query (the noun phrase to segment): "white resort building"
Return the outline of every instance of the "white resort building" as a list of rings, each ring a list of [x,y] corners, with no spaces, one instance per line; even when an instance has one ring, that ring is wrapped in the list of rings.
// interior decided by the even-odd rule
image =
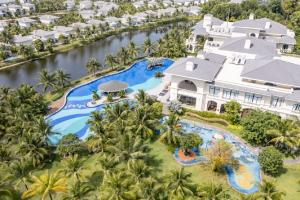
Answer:
[[[247,36],[262,39],[271,42],[275,44],[277,49],[282,52],[291,52],[296,42],[295,38],[295,33],[283,25],[267,18],[255,19],[254,14],[250,15],[249,19],[232,22],[226,22],[214,17],[210,14],[206,14],[203,19],[194,26],[191,37],[187,41],[187,47],[189,51],[193,52],[197,52],[197,47],[199,43],[199,39],[203,37],[207,39],[205,43],[205,48],[217,48],[223,44],[226,39]]]
[[[300,59],[295,57],[281,55],[278,49],[280,43],[273,42],[275,37],[288,38],[288,41],[293,41],[292,32],[282,25],[266,19],[260,20],[245,20],[234,23],[240,25],[239,30],[243,29],[244,35],[235,36],[233,25],[226,33],[228,36],[222,33],[220,37],[215,36],[216,34],[211,37],[210,29],[200,29],[202,33],[206,33],[207,38],[212,38],[212,40],[207,40],[202,53],[200,51],[197,56],[184,58],[178,60],[165,72],[169,80],[171,80],[170,89],[170,101],[178,100],[187,107],[202,111],[207,111],[224,112],[224,104],[230,100],[234,100],[240,103],[244,112],[257,108],[276,113],[283,117],[298,117],[300,120]],[[266,22],[270,22],[269,29],[253,29],[253,31],[247,31],[251,29],[241,28],[241,24],[247,24],[247,27],[253,27]],[[224,22],[209,15],[205,20],[210,17],[210,26],[217,23],[220,27]],[[216,37],[218,45],[209,45],[209,42],[214,42]],[[292,49],[292,44],[288,43],[288,49]],[[257,35],[252,37],[252,33]]]

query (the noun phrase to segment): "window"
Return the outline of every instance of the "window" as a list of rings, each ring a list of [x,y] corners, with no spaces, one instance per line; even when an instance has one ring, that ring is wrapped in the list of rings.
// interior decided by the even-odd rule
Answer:
[[[272,96],[271,99],[270,106],[273,107],[280,107],[281,105],[284,101],[284,99],[280,97]]]
[[[209,88],[209,95],[214,96],[219,96],[220,92],[220,88],[219,87],[211,86]]]
[[[250,93],[246,93],[245,96],[245,102],[248,103],[259,104],[261,102],[262,98],[262,96],[260,95],[258,95]]]
[[[223,92],[223,98],[232,99],[236,99],[238,97],[239,91],[227,89],[224,89]]]
[[[296,104],[294,104],[292,110],[298,112],[300,112],[300,103]]]

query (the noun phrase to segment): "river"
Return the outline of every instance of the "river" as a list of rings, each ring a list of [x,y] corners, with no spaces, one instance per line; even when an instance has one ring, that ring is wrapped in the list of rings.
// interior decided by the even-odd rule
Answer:
[[[45,69],[50,72],[54,72],[56,70],[60,68],[71,75],[71,79],[74,80],[82,77],[87,75],[86,64],[89,58],[94,57],[102,64],[104,64],[105,57],[107,54],[111,54],[115,55],[121,47],[126,47],[131,40],[138,46],[143,44],[144,40],[149,37],[152,42],[156,41],[163,37],[167,30],[171,29],[173,25],[167,25],[149,30],[137,31],[128,32],[113,36],[88,44],[84,46],[73,49],[69,51],[57,54],[52,55],[42,59],[26,63],[19,66],[12,67],[4,70],[0,70],[0,85],[5,86],[12,88],[16,88],[22,84],[29,84],[35,86],[39,81],[39,75],[42,70]]]

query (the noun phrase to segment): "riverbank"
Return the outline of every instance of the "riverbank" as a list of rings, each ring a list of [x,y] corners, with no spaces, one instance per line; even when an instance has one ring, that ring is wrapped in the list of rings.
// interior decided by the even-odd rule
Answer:
[[[2,62],[0,64],[0,71],[3,70],[10,68],[19,66],[26,63],[45,58],[52,55],[62,53],[94,42],[105,39],[111,36],[115,36],[120,34],[122,33],[141,30],[145,30],[173,23],[187,21],[197,20],[201,19],[201,16],[176,16],[178,17],[164,18],[154,22],[149,22],[143,25],[139,26],[126,27],[118,30],[111,30],[107,32],[102,33],[99,35],[93,35],[89,38],[84,38],[78,39],[69,44],[62,44],[53,47],[53,53],[47,52],[34,53],[33,57],[27,58],[22,57],[14,60]]]

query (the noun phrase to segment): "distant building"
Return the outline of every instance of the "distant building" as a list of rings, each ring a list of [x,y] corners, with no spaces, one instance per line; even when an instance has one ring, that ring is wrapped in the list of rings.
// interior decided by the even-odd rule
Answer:
[[[83,19],[89,19],[94,18],[95,14],[95,11],[93,10],[82,10],[80,11],[79,12],[79,13]]]
[[[32,26],[32,25],[36,23],[36,20],[26,17],[22,17],[24,18],[20,18],[16,20],[21,28],[28,28]]]
[[[34,40],[39,39],[43,41],[48,41],[46,40],[53,39],[51,40],[56,41],[55,34],[57,33],[54,31],[47,31],[39,29],[35,30],[32,33]]]
[[[75,34],[75,32],[73,28],[72,27],[60,26],[55,26],[53,29],[53,30],[55,33],[55,38],[58,39],[60,39],[58,38],[62,35],[66,37],[69,37]]]
[[[48,25],[55,22],[55,21],[59,19],[59,17],[51,15],[43,15],[39,17],[41,23]]]
[[[33,35],[28,35],[24,36],[20,35],[15,35],[13,38],[14,45],[15,44],[19,46],[20,45],[32,45],[33,41],[34,40]]]
[[[23,10],[27,13],[31,13],[35,12],[35,5],[31,3],[23,3],[25,4],[21,4]]]
[[[88,10],[92,8],[93,6],[93,2],[88,0],[84,0],[86,1],[80,1],[79,5],[79,9],[82,10]]]

